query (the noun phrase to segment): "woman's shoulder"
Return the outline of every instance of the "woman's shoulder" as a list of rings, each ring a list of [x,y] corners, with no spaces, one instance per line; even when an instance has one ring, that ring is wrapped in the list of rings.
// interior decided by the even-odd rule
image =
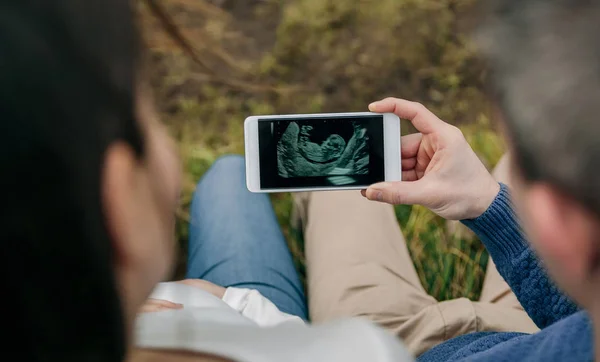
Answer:
[[[231,314],[231,310],[202,308],[186,308],[186,309],[161,312],[145,316],[146,324],[144,330],[138,330],[138,347],[148,349],[170,350],[176,352],[186,351],[202,353],[206,356],[225,356],[225,360],[259,362],[280,361],[382,361],[413,361],[412,357],[395,337],[368,321],[360,319],[350,319],[310,326],[294,323],[284,323],[273,327],[263,328],[239,315]]]
[[[134,349],[130,354],[126,361],[127,362],[162,362],[166,361],[171,362],[235,362],[228,359],[217,356],[200,353],[182,351],[168,350],[138,349]]]

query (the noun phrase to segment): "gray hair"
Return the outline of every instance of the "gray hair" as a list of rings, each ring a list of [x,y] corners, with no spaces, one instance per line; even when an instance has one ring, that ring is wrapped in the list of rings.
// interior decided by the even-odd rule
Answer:
[[[489,63],[492,74],[493,91],[501,108],[521,174],[529,181],[543,181],[548,182],[594,211],[600,214],[600,73],[600,0],[500,0],[487,23],[478,35],[478,42]]]

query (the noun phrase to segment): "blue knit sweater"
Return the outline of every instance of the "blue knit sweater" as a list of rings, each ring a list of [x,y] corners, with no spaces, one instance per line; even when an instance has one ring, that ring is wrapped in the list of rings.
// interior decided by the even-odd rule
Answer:
[[[480,237],[501,274],[515,293],[525,310],[542,331],[531,335],[518,333],[478,332],[451,339],[433,348],[418,358],[420,362],[483,361],[499,362],[534,361],[594,361],[593,333],[592,324],[586,312],[580,310],[564,295],[553,284],[540,264],[524,237],[512,208],[507,187],[501,184],[501,190],[489,209],[477,219],[462,221]]]

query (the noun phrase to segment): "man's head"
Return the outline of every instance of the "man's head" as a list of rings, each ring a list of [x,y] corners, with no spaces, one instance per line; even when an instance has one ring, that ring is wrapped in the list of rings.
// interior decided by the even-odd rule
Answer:
[[[498,3],[480,36],[479,41],[491,67],[495,98],[500,107],[515,161],[515,200],[524,221],[525,228],[548,269],[560,286],[582,305],[590,307],[600,284],[600,44],[600,1],[586,0],[503,0]]]

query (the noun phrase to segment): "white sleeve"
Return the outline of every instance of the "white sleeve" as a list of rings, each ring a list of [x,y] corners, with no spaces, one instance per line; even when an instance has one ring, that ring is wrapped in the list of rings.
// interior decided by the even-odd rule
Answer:
[[[223,299],[224,302],[244,316],[252,320],[262,327],[269,327],[288,322],[296,323],[304,325],[304,321],[300,318],[280,311],[272,302],[261,294],[256,290],[236,288],[231,287],[226,289]]]

